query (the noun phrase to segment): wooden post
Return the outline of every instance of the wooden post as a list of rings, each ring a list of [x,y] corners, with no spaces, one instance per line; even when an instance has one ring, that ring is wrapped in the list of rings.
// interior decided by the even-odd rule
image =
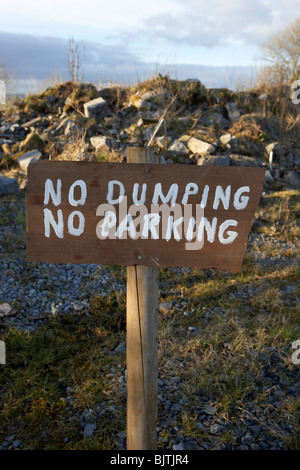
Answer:
[[[127,267],[127,319],[126,323],[127,333],[127,450],[155,450],[157,446],[157,437],[156,433],[157,421],[157,385],[158,341],[158,321],[157,316],[159,292],[159,269],[146,266],[135,265]],[[127,151],[127,163],[161,163],[155,147],[129,147]]]

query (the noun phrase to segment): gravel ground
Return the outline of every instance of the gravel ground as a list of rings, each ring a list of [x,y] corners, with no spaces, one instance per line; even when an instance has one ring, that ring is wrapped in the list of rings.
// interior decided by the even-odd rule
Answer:
[[[184,385],[178,376],[158,376],[160,412],[158,430],[158,442],[167,449],[179,450],[224,449],[257,450],[262,449],[273,450],[284,449],[282,436],[288,436],[293,433],[294,427],[281,413],[282,403],[298,396],[300,388],[299,368],[295,367],[288,372],[290,381],[282,380],[282,373],[287,373],[284,358],[275,348],[266,348],[259,358],[264,365],[264,377],[267,383],[265,401],[267,405],[263,410],[254,402],[250,402],[246,408],[240,411],[240,419],[233,432],[235,437],[235,445],[228,445],[223,437],[231,424],[217,414],[217,410],[210,401],[210,397],[203,392],[201,409],[197,409],[197,429],[206,433],[206,442],[199,442],[183,434],[177,424],[179,415],[183,412],[187,403],[180,392]],[[4,325],[32,332],[50,315],[70,312],[81,314],[88,310],[90,296],[107,294],[113,290],[125,290],[125,283],[118,283],[106,267],[95,265],[62,265],[43,263],[37,264],[28,262],[21,249],[17,256],[13,253],[4,256],[3,246],[0,258],[0,322]],[[118,406],[122,407],[126,406],[126,370],[121,367],[117,370],[109,371],[112,376],[110,385],[122,388],[123,403],[117,406],[104,401],[92,409],[87,409],[80,412],[73,407],[73,389],[69,385],[65,399],[70,421],[75,419],[80,425],[82,435],[86,438],[93,436],[97,428],[97,421],[104,415],[118,413]],[[285,265],[291,262],[289,258],[279,255],[271,259],[255,253],[261,263],[278,268],[279,264]],[[0,444],[0,449],[22,449],[23,444],[16,434],[10,434]],[[6,239],[16,231],[22,235],[23,226],[14,224],[10,227],[0,227],[0,235],[5,234]],[[124,432],[116,432],[114,439],[117,448],[121,450],[126,448],[126,436]],[[266,235],[251,235],[249,251],[254,244],[266,243]],[[114,354],[122,354],[125,350],[125,344],[120,343]],[[24,210],[24,202],[21,198],[17,203],[19,210]],[[286,243],[283,249],[296,248],[295,243]],[[279,241],[267,237],[275,246]],[[170,437],[163,437],[167,429]],[[107,372],[104,367],[101,373],[105,376]],[[296,287],[290,286],[292,290]]]

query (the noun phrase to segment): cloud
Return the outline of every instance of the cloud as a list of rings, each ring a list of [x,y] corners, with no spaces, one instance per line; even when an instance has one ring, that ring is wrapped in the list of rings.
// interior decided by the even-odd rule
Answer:
[[[78,48],[79,58],[79,78],[83,72],[83,80],[97,83],[108,80],[125,84],[136,83],[152,77],[157,73],[168,74],[172,77],[178,79],[198,78],[205,86],[210,87],[228,86],[234,88],[235,84],[242,80],[243,81],[253,73],[251,67],[207,67],[203,65],[180,64],[180,63],[166,65],[152,62],[148,63],[140,59],[127,48],[126,41],[121,44],[113,45],[84,41],[74,41]],[[30,35],[5,33],[0,32],[0,57],[5,67],[13,70],[16,79],[15,83],[18,93],[26,93],[39,90],[47,84],[51,84],[51,78],[56,75],[66,81],[71,78],[69,71],[69,40],[53,37],[38,37]],[[82,62],[85,56],[85,63]]]
[[[4,66],[13,70],[17,77],[21,77],[25,79],[34,77],[40,79],[48,77],[56,71],[66,78],[69,76],[69,40],[53,37],[41,37],[25,34],[16,34],[0,32],[0,56]],[[87,41],[75,41],[79,59],[79,64],[84,70],[84,74],[89,80],[96,79],[101,71],[106,72],[115,68],[117,70],[126,67],[140,64],[139,59],[129,52],[126,46],[121,44],[117,45],[108,45]]]
[[[173,43],[183,43],[192,46],[200,46],[210,48],[238,43],[260,45],[272,35],[286,27],[288,23],[297,18],[298,0],[289,0],[288,5],[285,0],[253,0],[249,1],[233,0],[209,0],[187,0],[181,3],[181,11],[170,12],[169,14],[161,14],[148,17],[144,22],[144,31],[153,39],[161,38]],[[180,0],[173,0],[177,5]]]

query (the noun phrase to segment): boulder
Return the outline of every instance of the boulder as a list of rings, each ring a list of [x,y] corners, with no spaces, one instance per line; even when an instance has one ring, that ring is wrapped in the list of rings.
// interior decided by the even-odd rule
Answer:
[[[227,129],[230,126],[231,122],[226,118],[222,115],[218,113],[213,113],[215,114],[212,114],[207,122],[208,125],[216,124],[219,128],[223,129]]]
[[[231,154],[230,156],[231,162],[233,166],[252,167],[257,167],[258,165],[257,161],[254,158],[247,156],[235,154]]]
[[[22,170],[26,171],[29,165],[29,164],[33,163],[38,160],[39,160],[42,155],[42,153],[41,152],[37,150],[33,150],[33,151],[28,152],[23,155],[17,159],[20,167]]]
[[[112,115],[108,105],[106,101],[101,97],[95,99],[88,102],[84,103],[84,111],[85,117],[89,118],[87,119],[94,118],[99,119],[110,116]]]
[[[189,150],[184,143],[180,142],[179,140],[175,139],[168,148],[168,151],[170,151],[174,153],[174,154],[178,154],[185,155],[189,154]]]
[[[197,161],[197,165],[210,166],[230,166],[230,158],[226,155],[222,156],[203,156]]]
[[[101,153],[101,151],[105,151],[105,152],[109,151],[111,146],[110,144],[110,140],[108,137],[104,136],[94,136],[90,138],[90,141],[92,146],[96,151],[97,153]]]
[[[187,143],[188,148],[193,154],[197,154],[201,156],[214,153],[215,149],[214,145],[196,138],[192,137]]]
[[[109,160],[110,161],[119,161],[123,159],[124,153],[124,147],[120,141],[104,136],[94,136],[90,138],[91,145],[95,148],[95,155]]]
[[[9,178],[5,176],[1,175],[0,176],[0,196],[15,194],[19,194],[19,187],[18,182],[16,178]]]
[[[231,122],[235,122],[236,121],[240,118],[241,114],[240,110],[238,108],[237,104],[233,102],[230,102],[226,104],[226,108],[227,110],[228,116]]]
[[[232,139],[232,135],[230,134],[225,134],[220,137],[220,141],[222,145],[226,145],[230,143]]]

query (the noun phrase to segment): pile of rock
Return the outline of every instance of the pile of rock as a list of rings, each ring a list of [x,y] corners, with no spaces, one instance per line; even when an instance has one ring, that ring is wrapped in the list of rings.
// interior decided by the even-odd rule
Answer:
[[[233,94],[230,90],[206,90],[198,80],[175,81],[169,80],[155,87],[152,80],[135,89],[113,86],[98,90],[92,85],[65,83],[36,96],[29,96],[16,104],[15,113],[9,116],[4,112],[0,113],[0,195],[16,192],[19,185],[25,187],[28,165],[40,159],[126,162],[126,147],[131,146],[148,145],[151,139],[151,145],[159,146],[166,163],[176,163],[225,166],[262,166],[266,168],[265,184],[268,189],[300,188],[300,157],[298,142],[292,142],[292,146],[287,146],[275,139],[276,133],[261,115],[252,112],[248,113],[243,101],[246,95]],[[262,101],[260,96],[252,93],[249,99],[255,111]],[[11,169],[18,170],[17,177],[10,181]],[[268,98],[264,99],[264,109]]]

